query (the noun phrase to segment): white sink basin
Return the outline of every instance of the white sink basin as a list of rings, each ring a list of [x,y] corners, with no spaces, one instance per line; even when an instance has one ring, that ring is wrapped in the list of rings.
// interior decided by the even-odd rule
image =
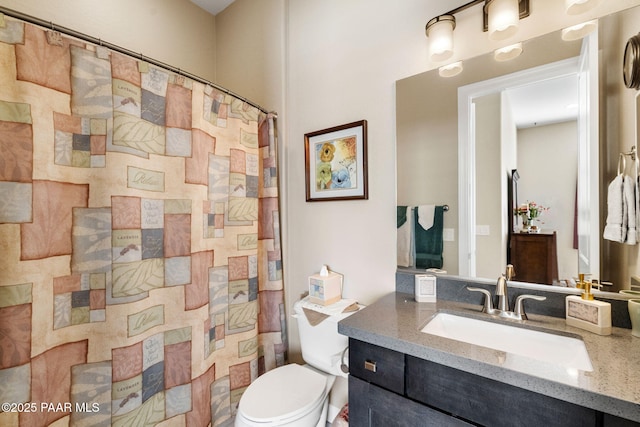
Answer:
[[[421,331],[425,333],[510,353],[568,368],[589,371],[593,370],[592,364],[584,343],[581,339],[549,333],[456,315],[448,313],[440,312],[434,316]]]

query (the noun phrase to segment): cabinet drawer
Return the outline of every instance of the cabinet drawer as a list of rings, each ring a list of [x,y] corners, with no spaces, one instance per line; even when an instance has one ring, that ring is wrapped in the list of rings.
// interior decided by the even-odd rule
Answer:
[[[490,426],[532,426],[585,427],[598,425],[598,414],[593,410],[524,389],[410,356],[407,356],[407,374],[406,395],[410,398],[478,424]]]
[[[349,339],[349,366],[350,374],[364,380],[399,394],[404,394],[404,354],[391,350],[357,340]]]

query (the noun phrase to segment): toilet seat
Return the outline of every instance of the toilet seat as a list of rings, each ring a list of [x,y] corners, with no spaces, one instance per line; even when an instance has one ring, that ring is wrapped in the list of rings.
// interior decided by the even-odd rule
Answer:
[[[327,378],[320,373],[297,364],[289,364],[270,371],[261,376],[248,387],[241,399],[239,405],[239,414],[248,421],[258,423],[284,424],[303,416],[312,411],[319,406],[322,406],[327,395]]]

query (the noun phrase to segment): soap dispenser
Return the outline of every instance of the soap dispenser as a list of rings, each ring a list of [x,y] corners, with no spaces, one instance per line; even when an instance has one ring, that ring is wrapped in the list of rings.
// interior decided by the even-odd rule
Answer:
[[[601,335],[611,335],[611,303],[595,300],[591,290],[592,282],[584,281],[581,277],[583,288],[582,296],[572,295],[566,297],[566,321],[567,325],[577,327]]]

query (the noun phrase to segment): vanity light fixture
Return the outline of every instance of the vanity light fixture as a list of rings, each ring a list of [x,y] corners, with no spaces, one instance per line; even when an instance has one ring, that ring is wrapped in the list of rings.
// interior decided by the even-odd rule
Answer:
[[[430,59],[435,62],[447,60],[453,55],[453,31],[456,25],[455,17],[453,15],[445,14],[431,19],[427,24],[425,29],[426,35],[429,41],[429,51]]]
[[[572,41],[580,39],[586,36],[592,32],[597,28],[598,24],[596,19],[589,21],[575,25],[566,28],[561,31],[561,36],[562,40],[567,41]]]
[[[452,77],[457,75],[461,73],[463,69],[462,61],[459,61],[443,66],[439,68],[439,75],[442,77]]]
[[[494,59],[499,62],[507,61],[513,59],[517,57],[522,53],[523,49],[522,43],[520,42],[511,45],[500,48],[494,51]]]
[[[565,0],[565,8],[567,14],[574,15],[581,14],[590,10],[596,7],[600,2],[600,0]]]
[[[483,10],[483,31],[488,31],[490,40],[505,40],[517,32],[519,19],[529,16],[529,0],[474,0],[428,21],[425,30],[426,35],[429,40],[429,59],[434,62],[445,61],[453,56],[453,32],[456,26],[455,14],[477,4],[484,3]]]

